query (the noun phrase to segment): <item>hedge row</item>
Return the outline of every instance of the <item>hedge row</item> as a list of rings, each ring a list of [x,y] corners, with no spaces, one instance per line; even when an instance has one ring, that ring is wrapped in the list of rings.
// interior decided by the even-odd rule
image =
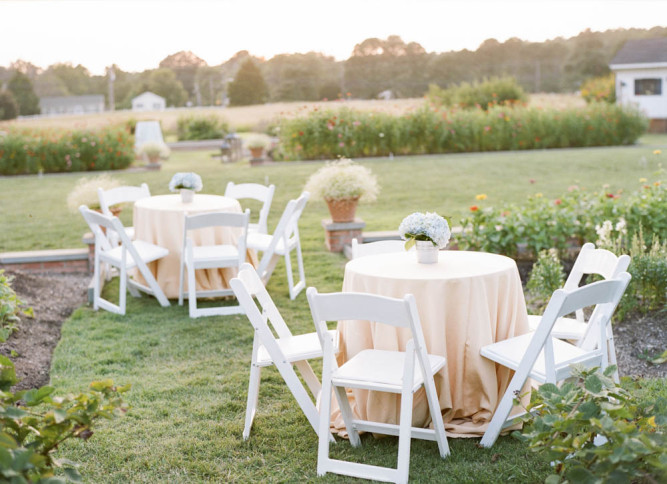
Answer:
[[[318,159],[330,159],[340,157],[356,157],[442,153],[599,146],[632,144],[646,131],[647,121],[637,110],[601,103],[594,103],[584,108],[563,110],[546,110],[521,106],[494,106],[488,109],[441,110],[431,106],[425,106],[412,113],[400,116],[343,109],[336,111],[315,110],[305,117],[285,120],[280,124],[281,154],[285,160]]]
[[[61,172],[94,171],[120,169],[127,168],[134,159],[132,136],[124,128],[107,128],[99,131],[85,130],[63,132],[49,131],[13,131],[0,137],[0,174],[5,175],[34,174],[41,171],[46,173]]]

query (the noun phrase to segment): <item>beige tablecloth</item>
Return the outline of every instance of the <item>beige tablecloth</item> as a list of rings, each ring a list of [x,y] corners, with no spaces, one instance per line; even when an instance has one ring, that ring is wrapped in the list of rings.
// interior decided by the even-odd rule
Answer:
[[[159,245],[169,250],[169,255],[148,265],[167,298],[178,298],[181,250],[183,242],[184,215],[218,211],[241,212],[241,207],[237,200],[217,195],[195,194],[193,203],[183,204],[179,194],[154,196],[139,200],[134,204],[133,223],[135,230],[135,238]],[[235,244],[242,229],[227,227],[210,227],[189,232],[196,245]],[[216,290],[228,288],[228,281],[236,275],[236,269],[229,268],[225,269],[209,269],[196,271],[197,290]],[[254,251],[248,251],[246,260],[257,267],[257,259]],[[184,281],[187,292],[187,276]]]
[[[343,291],[372,293],[392,297],[402,297],[409,292],[415,296],[428,352],[447,357],[447,366],[434,377],[447,432],[454,436],[479,436],[483,433],[513,374],[479,355],[482,346],[528,332],[527,314],[520,277],[513,259],[494,254],[459,251],[440,251],[438,264],[418,264],[414,252],[386,254],[357,258],[346,264]],[[404,350],[410,335],[409,331],[381,324],[355,321],[340,321],[338,328],[341,334],[341,352],[337,360],[342,363],[364,349]],[[355,390],[347,390],[353,408],[358,418],[389,423],[399,423],[400,396],[386,393]],[[426,426],[431,424],[423,388],[414,397],[413,425]],[[332,416],[332,427],[341,431],[345,426],[337,410]]]

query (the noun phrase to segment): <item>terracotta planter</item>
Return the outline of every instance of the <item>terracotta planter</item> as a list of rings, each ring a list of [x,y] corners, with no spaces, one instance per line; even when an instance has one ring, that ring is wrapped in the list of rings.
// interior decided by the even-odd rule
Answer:
[[[258,147],[254,148],[253,147],[249,148],[253,160],[261,159],[263,158],[264,148],[262,147]]]
[[[355,218],[356,209],[359,201],[359,197],[352,197],[354,198],[340,199],[328,199],[326,200],[333,222],[340,223],[353,222]]]

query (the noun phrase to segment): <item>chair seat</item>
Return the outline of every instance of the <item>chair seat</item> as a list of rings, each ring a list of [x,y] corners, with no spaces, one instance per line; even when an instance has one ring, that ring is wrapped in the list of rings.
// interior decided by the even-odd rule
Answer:
[[[316,332],[275,339],[288,362],[300,361],[315,358],[321,358],[323,353],[319,338]],[[257,366],[268,366],[273,364],[273,361],[265,347],[261,345],[258,351]],[[339,341],[338,330],[331,330],[328,332],[334,343],[334,353],[338,353]]]
[[[273,235],[258,233],[257,231],[252,233],[248,233],[247,240],[247,248],[259,251],[266,251],[269,247],[273,239]],[[279,255],[285,255],[285,246],[283,238],[281,238],[278,243],[275,249],[275,253]],[[292,238],[288,244],[290,250],[296,246],[296,238]]]
[[[515,370],[517,369],[528,347],[533,336],[532,332],[482,347],[480,352],[482,356]],[[569,371],[569,366],[576,362],[588,367],[591,362],[599,366],[601,353],[583,349],[565,341],[552,337],[554,353],[554,360],[556,373]],[[530,377],[541,382],[546,381],[544,348],[540,353],[530,373]]]
[[[583,338],[587,327],[587,323],[579,321],[575,319],[565,317],[561,317],[556,320],[551,333],[553,337],[561,339],[576,340]],[[538,315],[529,315],[528,318],[530,330],[535,332],[541,320],[542,316]]]
[[[139,257],[146,263],[151,262],[166,256],[169,252],[168,249],[143,241],[134,241],[133,244],[138,253]],[[110,263],[119,267],[122,263],[122,255],[123,247],[119,246],[100,254],[100,258],[102,261]],[[136,267],[136,263],[130,253],[131,252],[127,252],[126,257],[126,268],[129,269]]]
[[[198,246],[193,247],[193,259],[195,267],[203,267],[211,265],[211,266],[220,267],[226,265],[238,266],[239,253],[236,246],[227,244],[222,245]]]
[[[332,373],[333,385],[401,393],[405,358],[404,352],[369,349],[360,352]],[[428,354],[432,375],[445,366],[446,361],[444,357]],[[413,391],[423,385],[424,379],[419,364],[415,358],[414,379]]]

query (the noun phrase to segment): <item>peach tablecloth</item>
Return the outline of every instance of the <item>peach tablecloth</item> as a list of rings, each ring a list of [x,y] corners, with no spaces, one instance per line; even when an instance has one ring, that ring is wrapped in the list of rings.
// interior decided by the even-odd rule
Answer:
[[[183,240],[184,215],[217,211],[242,212],[241,207],[237,200],[227,197],[215,195],[195,194],[193,203],[182,203],[180,195],[160,195],[138,200],[134,203],[133,224],[135,231],[135,238],[159,245],[169,250],[169,255],[148,265],[155,276],[159,285],[168,298],[178,298],[181,252]],[[210,227],[189,232],[196,245],[235,244],[242,229],[227,227]],[[196,271],[197,290],[225,289],[229,287],[228,282],[238,272],[230,267],[225,269],[209,269]],[[254,251],[248,251],[246,260],[256,266],[257,260]],[[187,292],[187,276],[184,281]]]
[[[396,253],[361,257],[347,262],[343,287],[345,292],[364,292],[401,298],[409,292],[415,296],[428,353],[446,356],[448,365],[434,377],[447,432],[454,436],[469,437],[482,435],[511,378],[511,372],[480,356],[479,351],[482,346],[528,332],[527,314],[521,282],[515,261],[504,256],[486,253],[458,251],[440,251],[438,264],[418,264],[414,252]],[[404,350],[410,335],[409,330],[399,329],[383,324],[353,321],[341,321],[338,326],[341,336],[341,352],[337,360],[342,363],[364,349]],[[353,409],[359,418],[389,423],[399,423],[400,396],[386,393],[356,390],[348,390]],[[423,388],[414,397],[413,425],[426,426],[431,424]],[[345,424],[337,411],[332,416],[332,427],[343,430]]]

